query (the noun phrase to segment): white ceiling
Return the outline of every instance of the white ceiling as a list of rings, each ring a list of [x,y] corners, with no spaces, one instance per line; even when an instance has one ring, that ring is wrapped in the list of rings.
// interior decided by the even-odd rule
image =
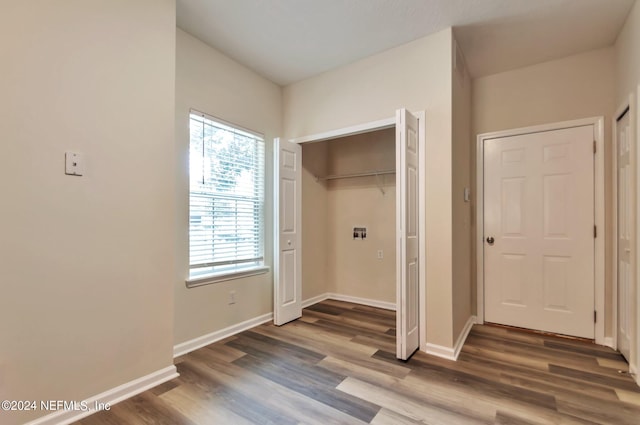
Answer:
[[[179,27],[232,58],[280,85],[289,84],[453,26],[472,77],[488,75],[613,44],[635,0],[177,0],[177,23]]]

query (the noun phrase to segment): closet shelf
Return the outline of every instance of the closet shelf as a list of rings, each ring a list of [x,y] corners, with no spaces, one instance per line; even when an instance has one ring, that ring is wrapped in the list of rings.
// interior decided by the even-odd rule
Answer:
[[[387,175],[395,174],[395,170],[382,170],[380,171],[376,171],[361,173],[344,174],[334,175],[330,175],[322,177],[316,177],[317,181],[321,181],[341,179],[350,178]]]

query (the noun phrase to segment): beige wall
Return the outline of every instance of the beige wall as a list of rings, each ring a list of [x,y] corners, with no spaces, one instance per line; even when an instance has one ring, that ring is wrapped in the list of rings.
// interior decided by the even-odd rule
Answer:
[[[174,224],[175,205],[174,124],[175,2],[167,0],[113,1],[24,1],[3,3],[0,19],[2,74],[0,81],[0,179],[3,189],[0,254],[0,400],[82,400],[172,365],[173,326]],[[81,178],[64,175],[64,151],[76,150],[84,154],[87,169]],[[19,424],[48,412],[35,411],[20,413],[0,412],[1,424]]]
[[[323,176],[327,174],[328,149],[328,143],[307,143],[302,145],[302,161],[303,165],[302,176],[302,301],[318,296],[329,292],[328,269],[328,195],[326,183],[316,181],[316,176]]]
[[[615,90],[615,53],[613,48],[606,48],[507,72],[480,78],[473,81],[472,94],[472,131],[474,139],[477,134],[508,129],[563,121],[598,116],[605,116],[605,177],[606,181],[605,190],[606,205],[605,220],[607,228],[611,229],[611,151],[611,119],[615,106],[614,94]],[[606,305],[611,306],[611,258],[607,255],[606,268]],[[605,334],[611,336],[611,316],[608,310],[605,326]],[[607,252],[611,252],[612,235],[609,231],[609,237],[605,243]],[[473,157],[475,158],[475,140],[472,140]],[[475,188],[475,165],[472,177]],[[472,275],[475,287],[475,274]]]
[[[178,28],[176,48],[176,103],[175,120],[176,126],[175,165],[178,169],[176,213],[176,220],[173,224],[177,241],[174,252],[177,259],[177,272],[174,279],[175,313],[175,343],[181,343],[249,319],[272,312],[273,298],[272,273],[187,289],[184,284],[188,274],[188,115],[191,108],[263,134],[265,138],[267,157],[265,163],[267,168],[265,205],[266,243],[266,264],[272,265],[273,218],[272,185],[272,139],[280,135],[282,118],[281,107],[281,88],[235,62],[186,33]],[[236,291],[236,304],[228,305],[230,291]]]
[[[629,15],[624,26],[615,43],[616,61],[616,107],[620,106],[625,99],[635,90],[640,82],[640,4],[636,2]]]
[[[454,337],[462,332],[475,307],[471,306],[472,296],[471,278],[472,270],[471,248],[472,238],[471,232],[473,219],[471,208],[471,202],[464,202],[464,187],[471,188],[471,81],[467,71],[462,52],[457,50],[457,59],[453,59],[457,65],[452,73],[452,104],[453,108],[452,129],[452,239],[453,272],[452,289],[453,319],[453,333]],[[456,55],[455,40],[453,50]]]
[[[339,294],[392,303],[396,302],[396,270],[395,175],[333,180],[328,182],[328,280],[331,286],[331,291]],[[329,144],[328,174],[337,175],[395,169],[395,128],[333,140]],[[367,238],[354,240],[352,236],[354,226],[363,226],[367,228]],[[383,259],[377,259],[377,250],[383,250]]]
[[[640,3],[636,2],[615,44],[616,62],[616,91],[615,104],[616,108],[628,103],[629,95],[634,94],[636,101],[632,108],[635,107],[636,127],[636,146],[640,146],[639,132],[637,128],[640,121],[640,107],[638,87],[640,83]],[[635,318],[636,327],[635,332],[635,344],[632,340],[631,363],[638,371],[640,360],[640,288],[636,277]],[[636,194],[636,212],[640,211],[638,204],[639,198]],[[637,190],[640,190],[640,184],[637,184]],[[639,164],[637,158],[635,163]]]
[[[363,182],[332,188],[328,192],[329,222],[329,259],[328,279],[331,286],[330,291],[338,294],[391,303],[395,304],[396,298],[395,195],[395,178],[387,175],[385,183],[381,186],[385,193],[382,193],[373,178],[362,178]],[[352,238],[352,229],[357,226],[367,227],[367,238],[363,240]],[[377,259],[377,250],[383,250],[383,259]]]
[[[494,131],[602,115],[611,116],[613,108],[615,84],[614,75],[614,48],[605,48],[528,67],[476,79],[473,81],[472,96],[472,124],[474,135]],[[606,133],[611,134],[608,126]]]
[[[428,206],[425,223],[427,236],[426,258],[427,290],[425,295],[427,307],[427,340],[434,344],[451,347],[454,340],[452,321],[452,192],[452,155],[451,142],[452,134],[451,57],[452,29],[447,29],[440,32],[289,86],[284,88],[284,133],[287,138],[300,137],[392,117],[397,109],[403,107],[415,111],[424,110],[427,118],[426,133],[426,201]]]

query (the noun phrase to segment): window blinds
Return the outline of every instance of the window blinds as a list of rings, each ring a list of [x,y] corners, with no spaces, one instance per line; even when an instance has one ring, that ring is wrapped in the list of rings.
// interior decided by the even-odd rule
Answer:
[[[227,271],[231,272],[263,264],[264,204],[264,142],[262,137],[215,120],[203,114],[191,112],[190,120],[190,276],[195,277]]]

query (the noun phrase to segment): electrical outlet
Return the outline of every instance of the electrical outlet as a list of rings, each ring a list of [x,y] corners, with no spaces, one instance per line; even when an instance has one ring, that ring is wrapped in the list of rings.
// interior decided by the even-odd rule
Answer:
[[[384,250],[380,249],[378,250],[377,251],[377,258],[379,259],[383,259],[383,251]]]
[[[229,294],[229,300],[228,304],[231,305],[236,303],[236,292],[234,291],[230,291]]]

